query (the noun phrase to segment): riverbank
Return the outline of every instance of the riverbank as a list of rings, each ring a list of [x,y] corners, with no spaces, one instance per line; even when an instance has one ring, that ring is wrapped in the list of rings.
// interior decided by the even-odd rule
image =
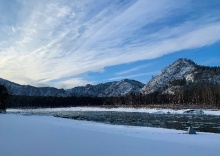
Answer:
[[[165,114],[194,114],[203,115],[201,114],[210,115],[220,115],[220,110],[218,109],[180,109],[162,108],[144,108],[146,107],[141,108],[123,107],[118,107],[114,108],[110,107],[63,107],[59,108],[48,108],[24,109],[7,109],[7,112],[10,113],[40,113],[44,112],[48,113],[49,112],[68,111],[103,111],[122,112],[139,112],[148,113]]]

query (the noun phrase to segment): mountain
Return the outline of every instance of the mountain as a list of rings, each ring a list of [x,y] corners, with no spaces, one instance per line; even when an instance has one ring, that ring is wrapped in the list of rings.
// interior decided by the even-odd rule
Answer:
[[[0,84],[5,86],[8,90],[9,94],[13,95],[17,95],[34,96],[53,96],[64,97],[68,95],[64,89],[58,89],[51,87],[36,87],[28,85],[20,85],[9,81],[4,79],[0,78]]]
[[[105,97],[118,96],[122,96],[127,95],[131,93],[139,93],[141,88],[145,87],[144,86],[144,84],[138,81],[126,79],[123,80],[118,82],[114,82],[107,88],[101,93],[97,96],[101,97]]]
[[[87,85],[84,87],[76,87],[72,89],[67,90],[70,96],[84,96],[101,97],[106,97],[117,96],[121,96],[126,95],[132,93],[139,93],[140,89],[144,86],[144,84],[140,82],[134,80],[124,79],[125,80],[110,82],[102,84],[94,85]]]
[[[61,97],[76,96],[78,97],[82,96],[99,97],[122,96],[127,95],[131,93],[140,93],[147,94],[155,92],[168,93],[172,94],[180,89],[182,85],[186,84],[195,83],[202,83],[200,84],[209,83],[220,83],[220,67],[201,66],[188,59],[181,58],[177,60],[170,65],[163,69],[160,74],[154,77],[145,85],[143,83],[133,80],[125,79],[120,81],[116,81],[104,83],[96,85],[91,85],[89,84],[85,86],[81,86],[70,89],[65,90],[63,89],[59,89],[51,87],[35,87],[28,85],[20,85],[0,78],[0,84],[5,85],[8,90],[10,94],[14,95],[37,96],[54,96]]]
[[[101,84],[95,85],[91,85],[89,84],[85,86],[76,87],[71,89],[63,90],[65,89],[59,89],[51,87],[35,87],[28,85],[20,85],[0,78],[0,83],[1,85],[5,85],[11,95],[35,96],[54,96],[61,97],[76,96],[80,97],[80,96],[101,97],[119,96],[126,95],[130,93],[138,93],[140,90],[144,85],[143,83],[133,80],[123,79],[125,80],[119,81],[109,82]]]
[[[174,91],[179,89],[181,85],[181,83],[188,83],[186,84],[193,83],[220,83],[220,67],[216,67],[202,66],[198,65],[192,61],[188,59],[187,59],[182,58],[177,60],[170,65],[163,69],[160,74],[154,77],[141,89],[141,93],[146,94],[152,93],[155,92],[164,92],[173,93]]]
[[[115,82],[109,82],[107,83],[95,85],[88,84],[85,86],[81,86],[70,89],[68,89],[66,90],[69,96],[78,96],[76,97],[85,96],[96,97],[104,91]]]

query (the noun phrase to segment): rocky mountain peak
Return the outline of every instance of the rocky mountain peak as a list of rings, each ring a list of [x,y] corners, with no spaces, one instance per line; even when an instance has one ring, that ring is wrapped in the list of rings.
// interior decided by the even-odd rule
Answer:
[[[183,64],[189,64],[196,65],[195,62],[192,61],[192,60],[185,58],[180,58],[178,59],[171,64],[173,64],[177,63],[178,65],[178,63]]]
[[[174,62],[170,65],[164,68],[161,72],[161,73],[168,72],[172,72],[174,74],[178,72],[187,72],[185,71],[189,68],[195,68],[196,66],[196,64],[192,61],[188,59],[182,58],[180,59],[179,59]]]
[[[141,90],[142,93],[147,94],[152,93],[156,91],[161,91],[171,82],[175,80],[185,78],[190,74],[196,69],[196,64],[192,61],[188,59],[182,58],[177,60],[170,65],[163,69],[160,74],[152,78]]]
[[[192,60],[182,58],[177,60],[162,70],[161,73],[154,77],[141,89],[141,93],[146,94],[147,94],[159,91],[160,92],[165,92],[169,93],[170,92],[174,93],[175,90],[179,90],[177,89],[180,88],[177,84],[180,83],[180,84],[185,81],[186,84],[197,83],[197,84],[212,83],[220,83],[220,67],[214,67],[197,65]]]

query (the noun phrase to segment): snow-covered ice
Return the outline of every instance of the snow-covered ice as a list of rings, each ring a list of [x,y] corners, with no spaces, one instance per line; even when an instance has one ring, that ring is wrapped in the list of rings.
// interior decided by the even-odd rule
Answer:
[[[56,118],[51,116],[34,116],[14,114],[0,114],[0,155],[3,156],[68,156],[143,156],[150,155],[158,156],[156,155],[183,156],[187,155],[200,156],[205,156],[209,155],[216,156],[220,154],[220,134],[204,133],[199,133],[196,135],[192,135],[184,134],[184,131],[166,129],[156,128],[110,125],[99,123],[84,121],[79,121],[60,118]]]
[[[156,109],[144,108],[122,108],[124,107],[118,108],[109,108],[91,107],[67,107],[65,108],[50,108],[26,109],[7,109],[7,112],[11,113],[24,112],[48,112],[65,111],[107,111],[124,112],[143,112],[147,113],[164,114],[186,114],[188,113],[184,113],[190,109],[179,109],[181,110],[166,109],[154,108]],[[211,115],[220,115],[220,110],[203,110],[197,109],[199,110],[194,109],[196,110],[188,114],[195,114],[202,115],[200,114]]]

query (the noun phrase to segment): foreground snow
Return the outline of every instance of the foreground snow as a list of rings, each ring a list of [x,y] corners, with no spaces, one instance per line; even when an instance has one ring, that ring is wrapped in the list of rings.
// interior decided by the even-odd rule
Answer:
[[[143,127],[121,126],[109,125],[98,123],[83,121],[78,121],[53,117],[51,116],[26,116],[15,114],[0,114],[0,155],[9,156],[63,156],[117,156],[141,156],[152,155],[156,156],[159,155],[168,156],[176,155],[180,156],[191,155],[205,156],[209,155],[216,156],[220,154],[220,134],[204,133],[199,133],[196,135],[191,135],[183,134],[183,131]]]
[[[175,114],[185,114],[185,113],[188,109],[175,110],[171,109],[161,109],[139,108],[109,108],[91,107],[66,107],[64,108],[51,108],[33,109],[7,109],[7,112],[12,113],[21,112],[47,112],[64,111],[107,111],[124,112],[141,112],[159,114],[168,114],[166,113]],[[196,110],[191,114],[197,114],[214,115],[220,115],[220,110]]]

